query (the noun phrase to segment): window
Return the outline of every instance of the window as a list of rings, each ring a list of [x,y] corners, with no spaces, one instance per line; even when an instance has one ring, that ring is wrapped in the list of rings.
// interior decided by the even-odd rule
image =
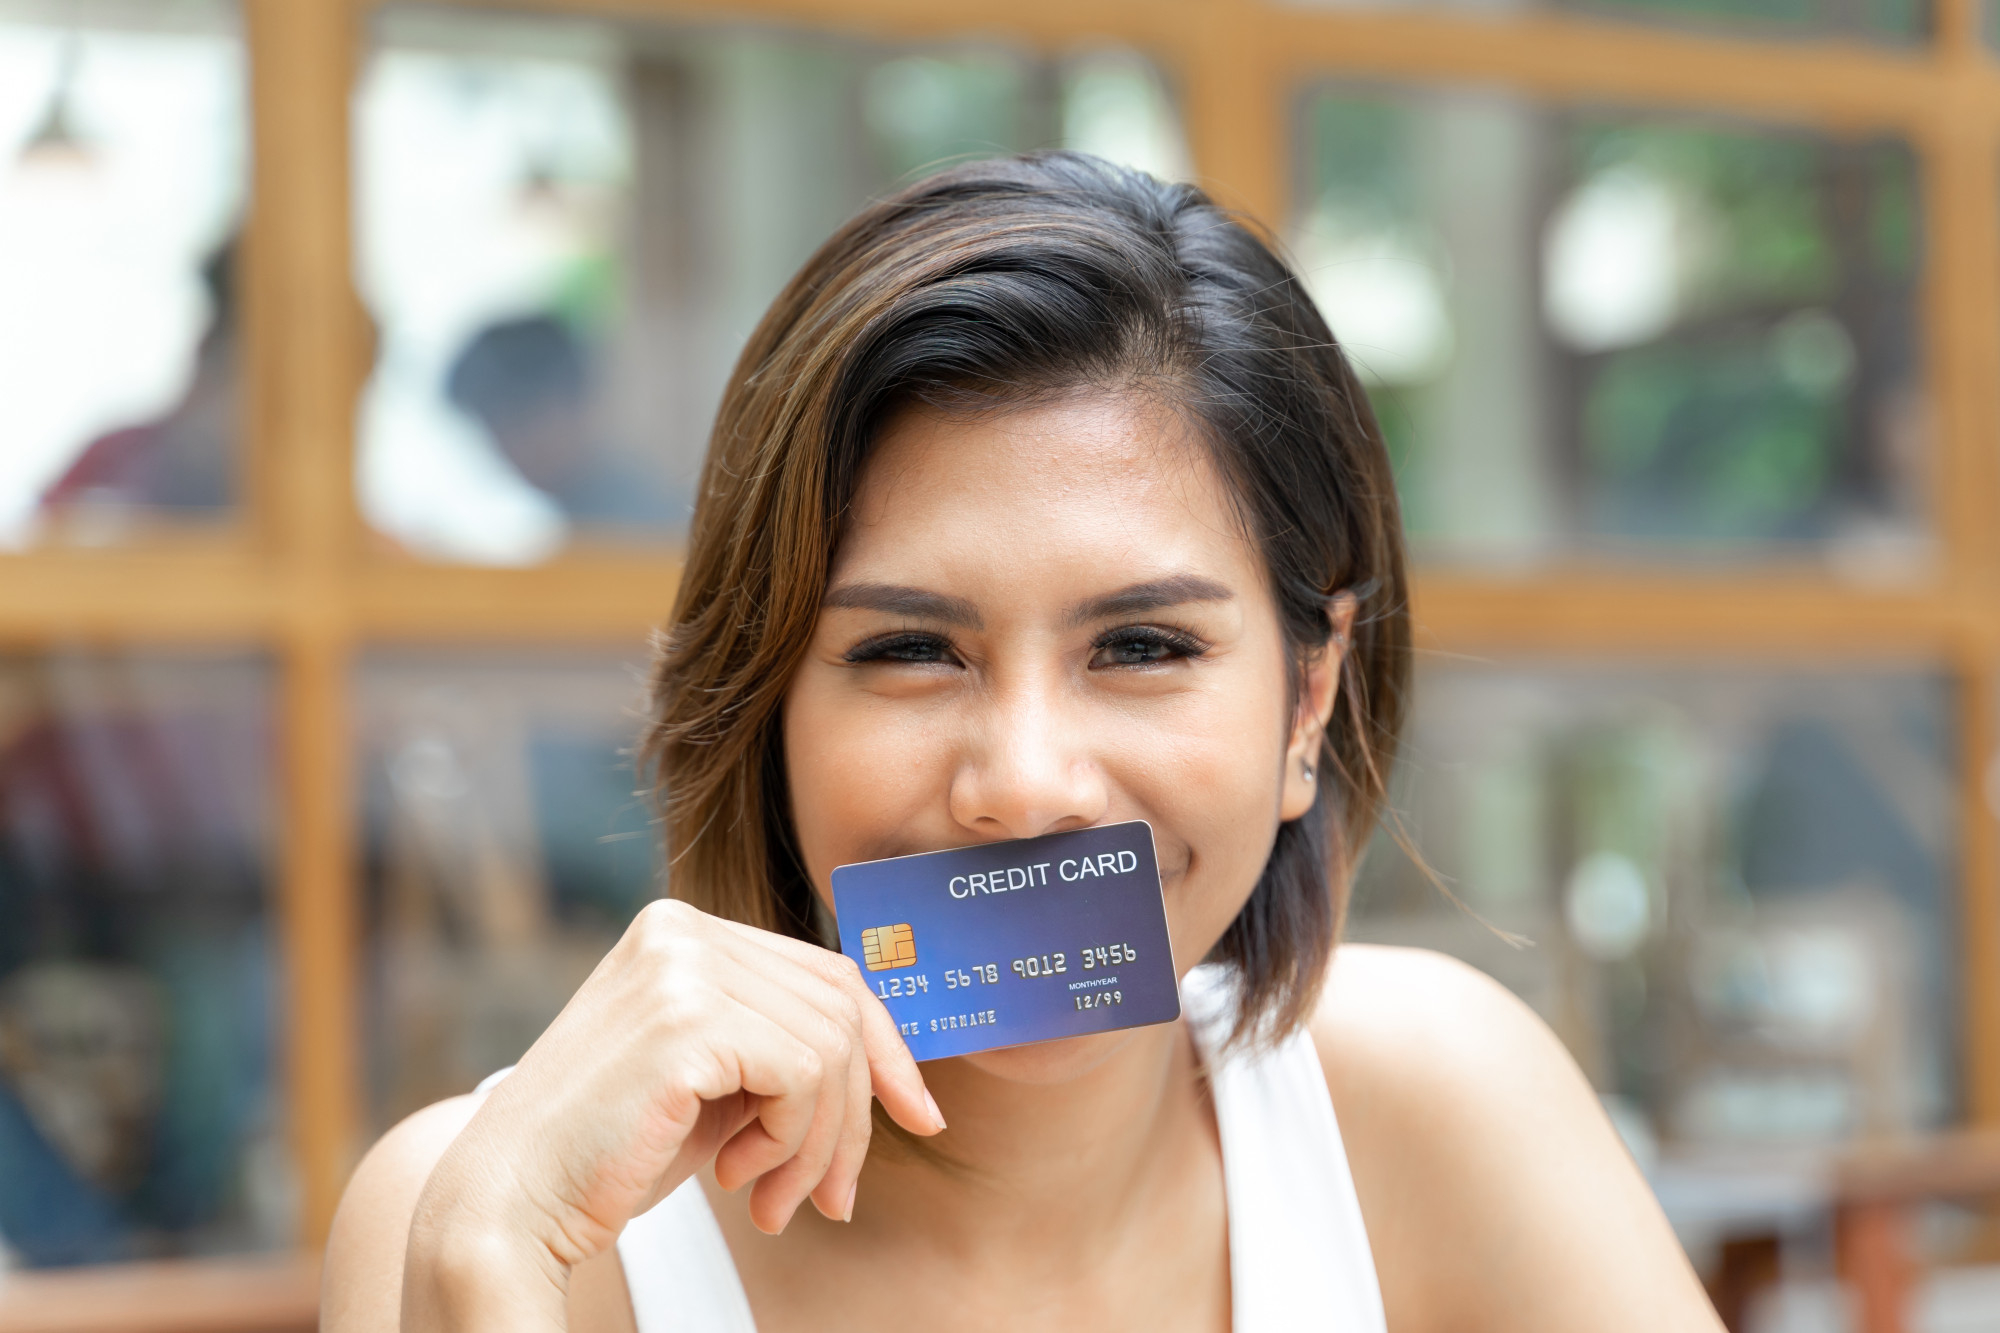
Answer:
[[[1907,1135],[1952,1124],[1961,1110],[1959,1054],[1954,1045],[1957,833],[1952,800],[1954,720],[1944,682],[1922,672],[1439,666],[1425,672],[1395,799],[1407,832],[1428,863],[1420,868],[1385,834],[1370,852],[1351,907],[1349,938],[1443,949],[1474,962],[1534,1003],[1644,1142],[1669,1149],[1791,1148],[1863,1135]]]
[[[282,1245],[295,1234],[295,1182],[283,1142],[284,1110],[275,1068],[280,1014],[272,924],[271,694],[269,664],[253,658],[64,652],[0,657],[0,1239],[26,1265],[57,1265]]]
[[[899,181],[965,157],[1066,143],[1176,174],[1187,172],[1174,111],[1158,74],[1129,51],[1085,49],[1051,61],[999,43],[900,48],[837,35],[485,17],[392,9],[382,16],[356,105],[359,278],[380,332],[381,353],[362,405],[357,480],[363,511],[378,530],[416,557],[502,565],[541,563],[572,541],[668,543],[684,531],[713,413],[743,340],[786,279],[845,218]]]
[[[316,1243],[369,1128],[508,1059],[659,877],[623,758],[648,632],[671,608],[690,490],[712,408],[752,320],[801,258],[863,199],[958,155],[1064,142],[1210,185],[1280,233],[1358,361],[1395,450],[1413,538],[1422,686],[1399,798],[1419,848],[1470,908],[1537,945],[1516,951],[1379,848],[1355,899],[1358,936],[1435,942],[1487,966],[1549,1012],[1591,1073],[1673,1153],[1721,1143],[1754,1155],[1875,1126],[1988,1125],[2000,1116],[1999,843],[1985,793],[2000,707],[2000,405],[1998,74],[1980,52],[1992,19],[1955,0],[1595,0],[1516,6],[1247,3],[1212,23],[1200,6],[823,4],[735,0],[696,22],[643,0],[604,18],[571,6],[360,6],[341,0],[0,0],[0,761],[0,1117],[0,1237],[29,1265]],[[79,1208],[69,1248],[30,1251],[15,1237],[19,1163],[65,1175]]]
[[[1407,524],[1419,552],[1438,562],[1529,561],[1584,554],[1630,560],[1816,559],[1870,581],[1921,574],[1927,559],[1928,413],[1916,303],[1921,225],[1914,154],[1890,137],[1845,140],[1684,115],[1552,108],[1488,94],[1328,89],[1307,97],[1299,141],[1304,165],[1295,248],[1323,309],[1371,386],[1380,418],[1397,451]]]
[[[360,677],[367,942],[365,995],[374,1121],[378,1131],[426,1104],[460,1092],[520,1057],[646,902],[664,892],[649,798],[638,791],[634,759],[641,673],[637,662],[606,658],[405,654],[371,657]]]
[[[214,524],[240,501],[242,330],[237,263],[247,167],[243,54],[232,5],[178,0],[174,3],[0,4],[0,366],[0,551],[44,541],[97,544],[127,540],[145,529]]]

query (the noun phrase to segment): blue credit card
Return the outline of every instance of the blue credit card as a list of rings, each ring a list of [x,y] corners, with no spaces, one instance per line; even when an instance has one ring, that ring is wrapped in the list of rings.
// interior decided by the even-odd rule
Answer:
[[[841,866],[830,876],[842,952],[857,962],[919,1061],[1174,1020],[1180,1013],[1179,994],[1151,828],[1136,821],[1058,834]]]

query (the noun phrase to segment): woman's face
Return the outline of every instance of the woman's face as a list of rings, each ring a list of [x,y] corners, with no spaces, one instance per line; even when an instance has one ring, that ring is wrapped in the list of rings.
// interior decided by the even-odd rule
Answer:
[[[876,445],[831,570],[827,595],[808,654],[787,691],[784,715],[785,752],[798,842],[815,890],[830,903],[830,871],[843,864],[1141,819],[1153,827],[1176,960],[1183,972],[1207,954],[1257,883],[1281,821],[1305,812],[1313,792],[1300,771],[1329,709],[1338,660],[1330,653],[1308,671],[1298,710],[1289,707],[1286,646],[1258,552],[1236,518],[1223,480],[1179,417],[1132,395],[1083,395],[1009,411],[956,418],[914,409],[893,420]],[[997,1074],[1039,1081],[1065,1077],[1102,1060],[1125,1034],[1112,1033],[971,1057]]]

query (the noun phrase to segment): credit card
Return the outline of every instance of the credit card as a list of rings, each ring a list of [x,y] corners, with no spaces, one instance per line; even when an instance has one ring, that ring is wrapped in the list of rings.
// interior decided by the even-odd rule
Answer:
[[[831,876],[842,953],[856,961],[919,1061],[1175,1020],[1181,1009],[1151,828],[1142,820],[1063,833],[841,866]]]

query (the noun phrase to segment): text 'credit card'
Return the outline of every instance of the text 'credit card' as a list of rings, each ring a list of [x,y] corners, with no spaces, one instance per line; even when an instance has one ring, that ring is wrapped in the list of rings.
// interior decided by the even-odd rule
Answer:
[[[831,876],[842,952],[857,962],[919,1061],[1173,1020],[1181,1013],[1151,826],[1135,821],[1065,833],[841,866]]]

